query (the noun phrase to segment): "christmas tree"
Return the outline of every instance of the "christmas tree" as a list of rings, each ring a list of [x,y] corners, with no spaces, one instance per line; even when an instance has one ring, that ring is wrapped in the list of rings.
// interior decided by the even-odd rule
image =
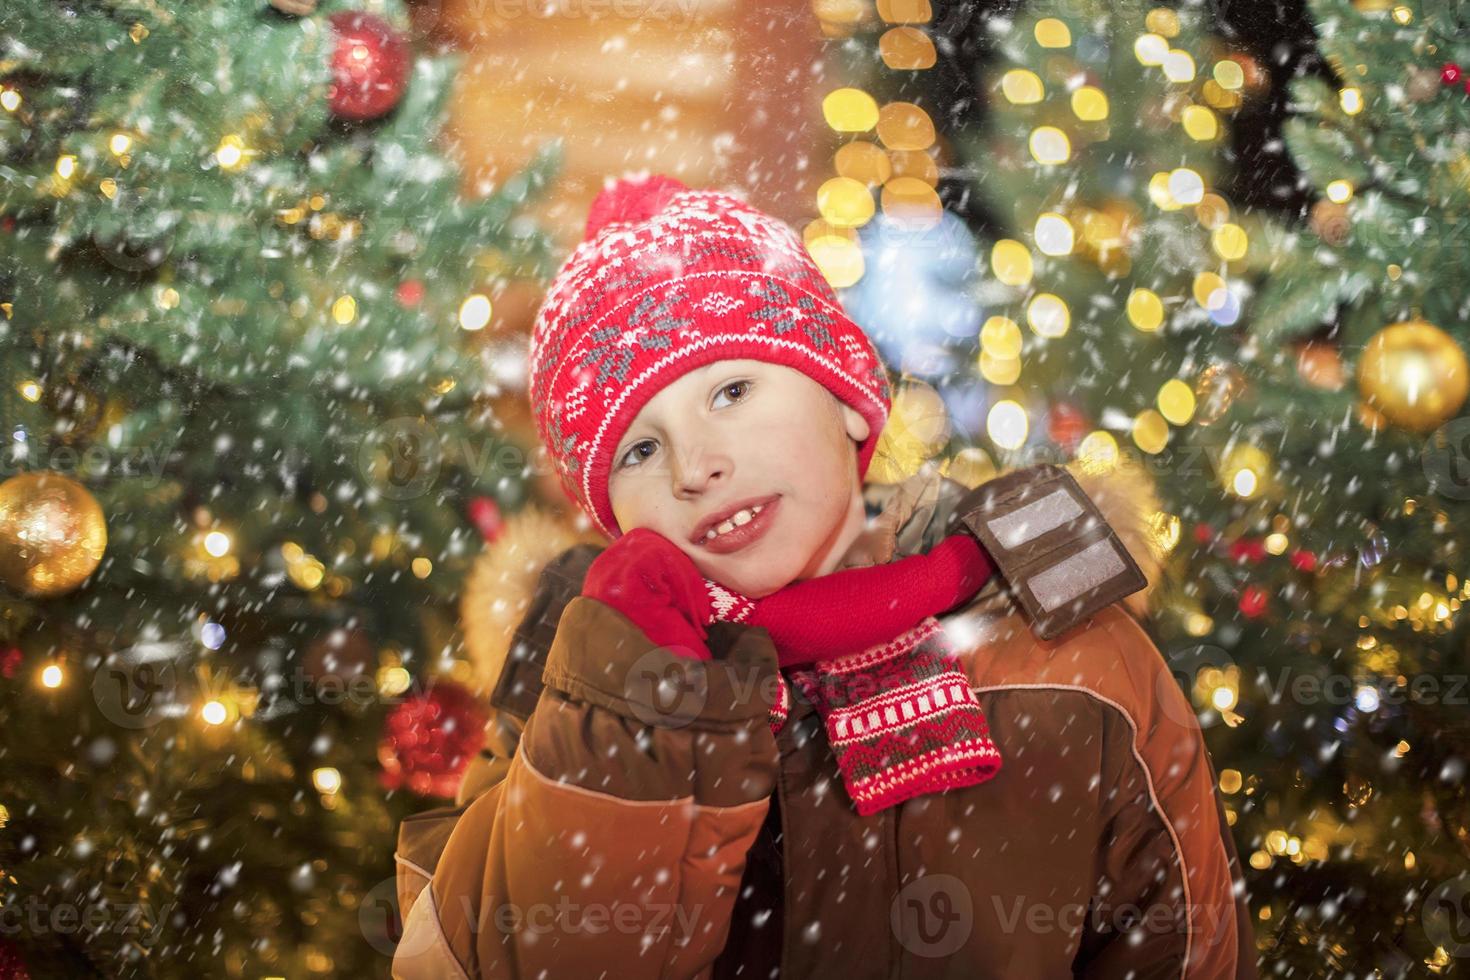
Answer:
[[[528,449],[503,436],[483,405],[507,367],[478,342],[498,286],[551,274],[551,243],[522,213],[560,166],[553,144],[520,173],[470,200],[440,134],[458,57],[419,49],[408,10],[396,0],[347,4],[76,0],[5,7],[0,60],[0,412],[5,440],[0,488],[0,766],[0,976],[385,976],[395,934],[392,849],[397,820],[425,804],[412,793],[447,795],[481,732],[451,605],[479,538],[528,495]]]
[[[1467,197],[1466,94],[1458,67],[1470,60],[1463,9],[1313,1],[1320,46],[1335,76],[1290,79],[1294,115],[1284,133],[1292,159],[1321,197],[1306,223],[1243,213],[1228,200],[1228,116],[1261,85],[1262,67],[1206,35],[1202,7],[1056,0],[989,23],[998,56],[984,71],[991,109],[967,141],[978,193],[1005,229],[990,248],[978,373],[996,387],[983,433],[1005,462],[1057,457],[1078,466],[1145,476],[1159,494],[1151,548],[1165,564],[1148,627],[1199,711],[1250,888],[1264,967],[1292,973],[1401,976],[1444,969],[1470,949],[1464,926],[1470,810],[1465,791],[1467,629],[1459,612],[1467,592],[1459,529],[1470,527],[1465,471],[1470,421],[1455,418],[1466,399],[1466,290],[1460,283]]]

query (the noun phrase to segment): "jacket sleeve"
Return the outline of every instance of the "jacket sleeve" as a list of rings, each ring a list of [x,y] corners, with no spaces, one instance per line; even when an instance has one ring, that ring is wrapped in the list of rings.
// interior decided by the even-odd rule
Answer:
[[[778,684],[775,651],[764,630],[721,623],[710,627],[711,662],[685,659],[654,645],[622,613],[594,599],[577,595],[566,604],[550,647],[534,711],[528,717],[504,776],[475,798],[454,826],[428,884],[409,908],[392,964],[396,978],[594,976],[613,971],[622,978],[689,977],[705,973],[723,948],[746,857],[766,815],[777,772],[777,753],[767,718]]]
[[[1258,977],[1252,918],[1240,863],[1218,789],[1217,776],[1194,711],[1152,640],[1130,616],[1109,614],[1105,621],[1119,651],[1116,676],[1127,678],[1115,693],[1115,711],[1106,713],[1100,781],[1104,833],[1098,856],[1098,883],[1087,912],[1082,941],[1074,966],[1076,975],[1099,980],[1158,978],[1217,980]]]

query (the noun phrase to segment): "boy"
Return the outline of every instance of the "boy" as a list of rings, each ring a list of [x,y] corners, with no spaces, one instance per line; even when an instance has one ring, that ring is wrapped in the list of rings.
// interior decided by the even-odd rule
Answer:
[[[1002,497],[1052,467],[1002,478],[973,490],[929,477],[908,481],[870,527],[861,482],[889,410],[886,371],[789,229],[728,194],[695,191],[659,176],[615,184],[595,201],[584,240],[553,283],[531,339],[531,394],[544,440],[568,492],[612,545],[569,549],[547,566],[492,703],[523,721],[492,742],[493,774],[471,772],[459,808],[411,819],[400,832],[400,893],[407,920],[394,961],[395,977],[1051,977],[1255,977],[1255,952],[1236,854],[1196,720],[1145,632],[1111,600],[1051,634],[1058,581],[1027,580],[1029,621],[1006,602],[992,565],[1014,577],[1005,541],[1076,498],[1046,494],[982,550],[976,541]],[[1094,598],[1109,596],[1108,550],[1087,549],[1070,559]],[[1103,546],[1094,521],[1066,522]]]

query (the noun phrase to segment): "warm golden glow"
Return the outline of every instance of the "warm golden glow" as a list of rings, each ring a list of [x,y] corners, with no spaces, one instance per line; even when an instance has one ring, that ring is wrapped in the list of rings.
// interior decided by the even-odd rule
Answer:
[[[1006,71],[1001,80],[1001,90],[1004,97],[1014,105],[1024,105],[1037,103],[1044,98],[1044,86],[1041,79],[1033,72],[1026,69],[1017,68]]]
[[[342,295],[333,302],[331,309],[331,315],[334,321],[340,325],[345,325],[350,323],[355,319],[357,306],[354,298],[349,295]]]
[[[1146,453],[1155,454],[1162,452],[1167,443],[1169,436],[1168,424],[1162,415],[1153,409],[1146,409],[1138,414],[1133,421],[1132,437],[1136,445]]]
[[[888,154],[881,148],[866,140],[853,140],[839,148],[834,157],[834,168],[839,175],[871,185],[880,185],[889,179],[893,172],[893,167]]]
[[[1134,327],[1144,332],[1156,332],[1161,327],[1164,317],[1164,308],[1161,298],[1154,292],[1146,288],[1136,288],[1131,292],[1127,301],[1127,316]]]
[[[808,252],[829,284],[835,288],[845,288],[858,282],[865,271],[865,263],[860,246],[850,239],[834,234],[825,234],[810,240],[806,244]]]
[[[924,150],[935,143],[935,128],[927,112],[917,105],[909,102],[891,102],[881,108],[876,126],[880,141],[890,150]]]
[[[825,96],[822,103],[823,116],[829,126],[837,132],[864,132],[873,128],[878,123],[879,111],[877,103],[871,95],[857,88],[845,87],[834,90]]]
[[[1241,226],[1231,223],[1225,223],[1214,229],[1211,236],[1212,246],[1217,255],[1229,262],[1245,257],[1248,247],[1248,235]]]
[[[1076,457],[1085,472],[1095,474],[1108,472],[1116,468],[1119,461],[1119,448],[1115,438],[1109,433],[1103,430],[1094,430],[1081,440],[1076,451]]]
[[[1034,30],[1034,37],[1043,48],[1061,48],[1069,46],[1071,42],[1070,30],[1064,22],[1056,18],[1044,18],[1036,22]]]
[[[1181,124],[1187,135],[1196,141],[1205,142],[1213,140],[1218,136],[1220,131],[1217,117],[1211,109],[1198,105],[1189,105],[1181,113]]]
[[[992,271],[1003,284],[1014,286],[1021,286],[1030,282],[1033,274],[1033,262],[1029,251],[1023,243],[1010,239],[1001,239],[995,245],[992,251],[991,261]]]
[[[817,191],[817,203],[819,212],[825,220],[834,225],[848,227],[865,225],[874,215],[875,207],[872,195],[865,183],[845,177],[833,177],[823,183]]]
[[[1171,379],[1161,386],[1156,401],[1157,406],[1165,419],[1174,425],[1181,426],[1189,422],[1195,413],[1196,401],[1194,393],[1188,384],[1178,379]]]
[[[1107,118],[1109,114],[1109,102],[1107,96],[1100,88],[1090,85],[1083,85],[1076,89],[1071,95],[1071,105],[1073,112],[1080,121],[1099,121]]]
[[[1022,333],[1018,325],[1008,317],[997,315],[987,319],[980,331],[980,342],[983,350],[998,358],[1018,358],[1022,351]]]

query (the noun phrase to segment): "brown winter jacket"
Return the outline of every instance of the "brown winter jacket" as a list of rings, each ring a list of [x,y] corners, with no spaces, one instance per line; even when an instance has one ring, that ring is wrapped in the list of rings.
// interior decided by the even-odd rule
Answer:
[[[501,721],[461,793],[461,805],[414,816],[400,830],[397,889],[405,926],[393,961],[393,977],[844,978],[1256,977],[1256,953],[1244,885],[1212,765],[1192,710],[1149,636],[1118,602],[1052,640],[1037,639],[1017,605],[994,581],[964,610],[943,618],[1004,760],[999,775],[977,786],[918,798],[864,818],[851,807],[818,714],[799,696],[777,737],[767,727],[778,661],[766,630],[719,622],[709,629],[714,661],[706,665],[660,651],[616,610],[578,593],[596,546],[578,545],[547,564],[496,693]],[[884,512],[898,556],[928,549],[963,516],[964,486],[934,477],[918,491],[896,495]]]

